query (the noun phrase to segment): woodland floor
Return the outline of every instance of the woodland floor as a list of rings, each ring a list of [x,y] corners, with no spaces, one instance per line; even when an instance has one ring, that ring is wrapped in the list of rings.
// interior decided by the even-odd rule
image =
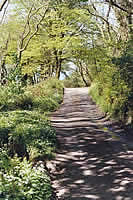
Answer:
[[[57,133],[58,147],[55,159],[47,164],[52,174],[52,182],[56,195],[57,199],[62,200],[133,200],[133,152],[131,139],[127,137],[127,133],[120,128],[117,123],[108,120],[104,115],[92,101],[88,94],[88,88],[67,88],[65,91],[64,100],[59,110],[53,113],[51,120],[53,125],[56,129]]]

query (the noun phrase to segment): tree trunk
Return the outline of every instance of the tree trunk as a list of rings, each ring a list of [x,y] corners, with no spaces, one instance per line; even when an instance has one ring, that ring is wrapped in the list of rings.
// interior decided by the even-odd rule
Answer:
[[[58,80],[60,77],[62,64],[62,59],[59,59],[59,64],[58,69],[57,76]]]
[[[85,79],[83,69],[81,62],[79,62],[79,67],[80,65],[79,70],[79,71],[81,75],[81,77],[83,81],[84,82],[86,87],[90,86],[89,85]]]
[[[5,55],[1,61],[1,65],[0,68],[1,66],[0,79],[1,85],[5,85],[7,81],[6,79],[7,77],[6,78],[7,74],[7,70],[5,64],[6,56],[5,58]]]
[[[5,47],[3,48],[3,52],[1,52],[0,65],[1,72],[0,73],[0,79],[1,85],[5,85],[7,81],[6,79],[8,78],[6,77],[7,75],[6,62],[7,52],[10,36],[10,34],[9,34],[7,39],[5,43]]]
[[[58,52],[56,49],[54,52],[56,63],[56,76],[58,80],[60,77],[62,65],[62,61],[61,54],[62,56],[62,51]]]

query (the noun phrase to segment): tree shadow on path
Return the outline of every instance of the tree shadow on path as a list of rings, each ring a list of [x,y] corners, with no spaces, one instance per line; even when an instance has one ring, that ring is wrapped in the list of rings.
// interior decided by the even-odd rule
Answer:
[[[59,145],[55,160],[52,161],[56,170],[53,171],[53,187],[55,188],[58,199],[65,200],[133,200],[133,151],[127,149],[124,143],[117,138],[117,137],[113,139],[108,132],[104,130],[104,126],[112,126],[113,130],[120,134],[124,134],[123,130],[105,118],[88,96],[88,88],[79,88],[77,89],[66,89],[65,93],[64,102],[59,110],[53,114],[51,121],[57,132],[57,137]]]

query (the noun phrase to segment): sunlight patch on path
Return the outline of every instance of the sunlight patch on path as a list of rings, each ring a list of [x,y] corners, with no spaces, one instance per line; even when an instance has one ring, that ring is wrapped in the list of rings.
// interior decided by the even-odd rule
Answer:
[[[55,171],[53,171],[53,188],[55,189],[58,200],[107,200],[133,200],[133,151],[129,151],[120,136],[123,135],[123,130],[118,127],[118,125],[114,124],[106,118],[88,96],[88,88],[69,88],[65,90],[64,101],[60,109],[52,115],[51,121],[57,132],[58,146],[56,157],[52,162],[55,167]]]

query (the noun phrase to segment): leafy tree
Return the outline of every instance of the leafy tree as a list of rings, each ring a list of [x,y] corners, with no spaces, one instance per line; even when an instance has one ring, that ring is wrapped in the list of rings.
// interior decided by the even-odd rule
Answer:
[[[55,8],[51,8],[47,14],[44,21],[43,20],[42,26],[37,36],[33,41],[33,42],[28,48],[24,55],[25,59],[27,59],[30,64],[32,60],[32,66],[33,64],[33,60],[35,57],[33,55],[38,55],[38,59],[36,56],[36,61],[38,60],[38,62],[39,66],[37,65],[36,64],[37,68],[40,66],[41,72],[42,75],[47,76],[54,76],[54,75],[59,78],[60,76],[61,71],[66,62],[72,61],[74,57],[72,54],[74,54],[75,50],[81,47],[84,40],[87,38],[85,29],[89,29],[89,24],[93,25],[92,24],[86,15],[85,11],[78,8],[72,8],[70,9],[68,5],[69,4],[62,4],[56,5],[56,7]],[[34,44],[38,48],[33,49]],[[36,52],[34,53],[32,55],[32,52]],[[29,66],[26,63],[27,67]]]

